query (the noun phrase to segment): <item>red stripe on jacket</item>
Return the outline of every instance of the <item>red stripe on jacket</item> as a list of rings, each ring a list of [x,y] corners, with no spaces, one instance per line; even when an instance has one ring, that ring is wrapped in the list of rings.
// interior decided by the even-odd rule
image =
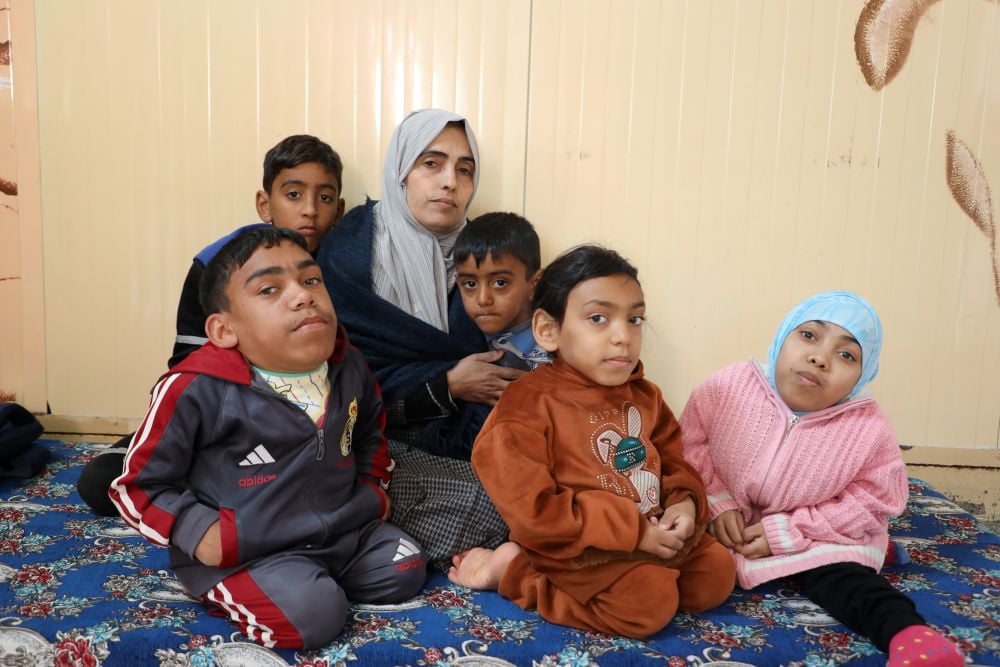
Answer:
[[[152,541],[166,547],[176,516],[153,505],[153,501],[142,488],[135,484],[135,480],[144,469],[161,439],[174,413],[178,401],[186,388],[197,376],[193,374],[169,374],[154,387],[150,408],[133,438],[126,455],[123,473],[110,486],[109,495],[124,521]]]

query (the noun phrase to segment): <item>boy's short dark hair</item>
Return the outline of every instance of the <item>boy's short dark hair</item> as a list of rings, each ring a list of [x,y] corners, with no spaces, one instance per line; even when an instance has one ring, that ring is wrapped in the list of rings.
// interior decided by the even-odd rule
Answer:
[[[637,270],[629,261],[613,250],[595,244],[585,244],[574,247],[563,253],[549,264],[543,272],[534,292],[531,308],[533,313],[536,309],[542,309],[562,325],[564,319],[569,295],[575,286],[587,280],[609,276],[624,275],[638,283]]]
[[[308,253],[308,246],[302,235],[293,230],[268,226],[251,229],[238,235],[226,243],[208,263],[199,283],[199,301],[205,315],[227,311],[230,305],[226,293],[226,289],[233,273],[245,264],[257,249],[261,247],[270,248],[278,245],[284,241],[289,241],[297,245]]]
[[[528,278],[540,269],[540,245],[539,238],[531,223],[522,216],[508,212],[492,212],[483,214],[467,223],[456,239],[453,254],[455,263],[464,262],[470,255],[474,258],[478,267],[488,254],[495,258],[507,253],[524,264]]]
[[[287,136],[265,153],[263,164],[263,188],[265,193],[270,193],[274,180],[282,170],[293,168],[305,163],[314,162],[319,164],[336,177],[338,191],[343,191],[342,184],[343,163],[338,153],[328,144],[314,136],[305,134]]]

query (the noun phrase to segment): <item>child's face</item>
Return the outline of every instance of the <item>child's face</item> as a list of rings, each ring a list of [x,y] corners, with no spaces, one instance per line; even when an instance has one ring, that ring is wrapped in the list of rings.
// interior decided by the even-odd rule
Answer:
[[[816,411],[835,405],[848,395],[860,378],[862,355],[861,347],[851,334],[838,325],[821,321],[809,321],[800,325],[787,336],[780,350],[774,369],[775,385],[783,401],[792,409],[798,411]]]
[[[209,316],[221,318],[232,336],[230,342],[254,365],[272,372],[301,373],[312,371],[332,355],[336,337],[337,319],[319,267],[311,256],[295,244],[285,241],[271,248],[259,247],[246,263],[232,274],[225,291],[230,303],[229,310]]]
[[[617,386],[625,383],[638,363],[641,347],[645,308],[642,290],[636,281],[624,274],[590,279],[576,285],[569,294],[564,319],[559,325],[542,311],[536,312],[533,319],[533,331],[538,342],[550,353],[558,353],[558,357],[596,383],[605,386]]]
[[[269,193],[257,192],[257,209],[261,220],[272,223],[275,227],[291,229],[302,234],[306,241],[310,253],[315,253],[323,237],[342,217],[344,210],[344,201],[341,197],[336,177],[318,162],[306,162],[289,169],[282,170],[276,175]]]
[[[470,145],[464,129],[448,125],[419,156],[405,180],[407,206],[414,217],[426,230],[439,233],[452,231],[463,221],[473,193],[475,164]]]
[[[530,302],[534,286],[540,276],[539,271],[529,278],[525,264],[508,253],[502,253],[498,258],[488,253],[478,267],[472,255],[456,265],[457,274],[456,278],[466,312],[484,334],[495,334],[507,331],[517,325],[529,320],[531,315]]]

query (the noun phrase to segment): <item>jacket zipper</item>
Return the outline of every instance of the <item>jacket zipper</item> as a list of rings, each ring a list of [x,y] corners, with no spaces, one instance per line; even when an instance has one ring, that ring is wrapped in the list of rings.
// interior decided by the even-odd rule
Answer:
[[[280,396],[274,395],[257,387],[250,385],[251,390],[255,391],[261,394],[278,400],[287,405],[297,413],[305,418],[312,424],[312,420],[299,408],[293,405],[286,399]],[[318,442],[316,460],[319,461],[323,460],[325,456],[325,446],[324,431],[322,427],[316,427]]]
[[[773,469],[778,452],[780,451],[794,426],[799,422],[799,416],[793,414],[777,447],[774,454],[771,458],[768,469],[763,478],[757,496],[755,504],[758,508],[761,504],[760,497],[765,487],[765,484]]]
[[[839,404],[822,410],[807,414],[806,417],[811,421],[829,418],[844,411],[853,409],[871,403],[874,399],[868,396],[863,396],[854,399],[845,404]],[[757,495],[755,506],[760,507],[760,497],[766,482],[774,466],[775,458],[793,428],[800,420],[800,416],[792,414],[790,421],[778,446],[775,451],[775,456],[771,458],[767,472],[761,482],[760,490]],[[779,406],[783,404],[776,390],[770,386],[769,382],[765,377],[761,368],[756,362],[752,362],[753,370],[759,380],[763,385],[764,389],[773,396],[775,407],[780,410]]]
[[[298,414],[297,418],[303,418],[316,428],[318,442],[316,460],[319,461],[323,460],[325,456],[325,439],[323,427],[315,427],[310,417],[302,410],[296,406],[292,405],[288,400],[271,392],[255,387],[251,382],[250,389],[270,398],[275,399],[283,403]],[[323,540],[325,541],[329,531],[329,528],[321,515],[315,510],[310,493],[307,501],[311,511],[318,521],[322,530]],[[318,481],[320,472],[317,467],[314,473],[314,477],[312,487],[314,490],[318,485]]]

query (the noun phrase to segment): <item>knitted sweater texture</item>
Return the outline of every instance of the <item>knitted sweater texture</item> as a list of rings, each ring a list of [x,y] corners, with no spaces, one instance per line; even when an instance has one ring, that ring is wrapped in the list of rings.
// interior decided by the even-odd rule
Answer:
[[[746,590],[767,581],[833,563],[856,562],[879,571],[888,545],[888,518],[903,512],[908,492],[906,472],[895,434],[887,418],[873,398],[863,397],[797,417],[777,395],[754,361],[744,361],[724,368],[694,390],[680,418],[686,457],[704,479],[712,519],[727,510],[740,510],[747,526],[762,522],[772,556],[750,560],[734,552],[739,585]]]

